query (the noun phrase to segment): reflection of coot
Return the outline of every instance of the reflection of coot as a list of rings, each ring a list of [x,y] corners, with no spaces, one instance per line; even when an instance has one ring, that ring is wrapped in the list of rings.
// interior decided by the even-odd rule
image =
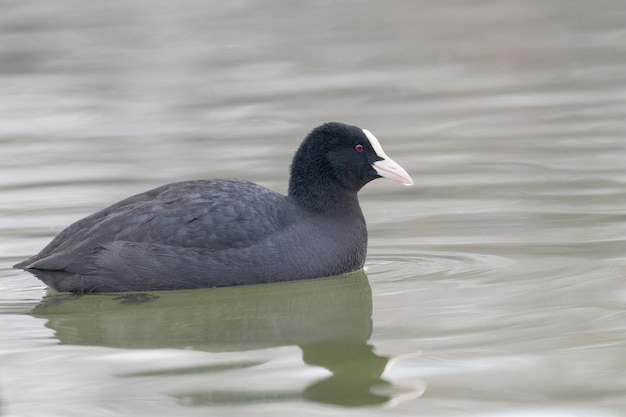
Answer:
[[[104,346],[122,348],[189,348],[208,351],[239,351],[289,345],[300,345],[305,363],[329,369],[333,375],[311,385],[300,393],[280,393],[279,398],[303,397],[308,400],[332,404],[361,405],[381,403],[388,399],[371,394],[370,388],[385,383],[380,378],[388,359],[374,354],[367,343],[372,331],[372,297],[367,277],[363,270],[335,277],[261,285],[180,291],[91,295],[50,294],[31,312],[34,316],[47,319],[47,326],[55,331],[56,337],[64,344]],[[200,386],[198,391],[178,394],[186,404],[210,404],[241,401],[254,402],[254,393],[203,391]],[[169,368],[162,375],[175,375],[177,371]],[[266,401],[273,393],[266,393],[257,401]],[[157,371],[136,376],[160,375]],[[180,375],[189,371],[182,369]]]
[[[271,346],[300,345],[342,339],[365,344],[370,337],[372,328],[371,318],[372,310],[371,290],[364,271],[360,271],[336,277],[261,285],[165,292],[86,295],[61,294],[47,295],[31,314],[48,320],[47,326],[54,330],[58,339],[64,344],[91,345],[127,348],[190,348],[209,351],[229,351],[248,350]]]
[[[303,353],[303,359],[307,364],[325,367],[333,374],[329,377],[312,384],[304,390],[303,395],[306,400],[346,406],[360,406],[382,404],[389,400],[389,396],[372,392],[372,388],[391,385],[381,377],[390,358],[375,355],[370,344],[354,343],[347,341],[335,341],[309,344],[302,347]]]

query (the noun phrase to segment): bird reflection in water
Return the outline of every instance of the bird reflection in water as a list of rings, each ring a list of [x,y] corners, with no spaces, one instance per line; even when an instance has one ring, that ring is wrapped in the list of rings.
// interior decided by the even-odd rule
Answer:
[[[384,379],[383,374],[388,367],[390,358],[375,353],[368,342],[372,332],[372,293],[366,276],[363,270],[329,278],[248,286],[193,290],[114,294],[82,295],[51,293],[31,312],[34,316],[47,319],[47,326],[55,331],[56,337],[64,344],[102,346],[131,349],[191,349],[210,352],[237,352],[284,346],[300,346],[305,364],[327,369],[331,375],[317,380],[300,391],[234,391],[196,388],[192,391],[173,394],[185,405],[206,405],[269,402],[297,399],[344,406],[361,406],[392,403],[402,396],[420,396],[424,388],[407,390]],[[175,375],[222,372],[234,369],[252,368],[266,362],[247,361],[240,363],[177,369],[153,367],[145,372],[126,373],[118,377],[165,377]]]

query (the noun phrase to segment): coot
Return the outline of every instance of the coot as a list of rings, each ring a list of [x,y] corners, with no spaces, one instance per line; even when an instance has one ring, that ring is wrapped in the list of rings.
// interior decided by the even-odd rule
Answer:
[[[406,171],[386,155],[376,137],[370,131],[353,126],[334,122],[321,125],[307,135],[293,158],[287,197],[254,183],[236,179],[201,180],[172,183],[125,199],[74,223],[61,232],[40,253],[14,266],[32,273],[53,289],[78,293],[183,289],[238,285],[314,278],[345,273],[363,268],[368,244],[366,226],[356,193],[367,183],[382,176],[411,186],[412,181]]]

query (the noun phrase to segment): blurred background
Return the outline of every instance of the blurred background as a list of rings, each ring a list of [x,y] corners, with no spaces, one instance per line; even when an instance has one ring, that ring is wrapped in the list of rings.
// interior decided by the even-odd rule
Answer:
[[[626,408],[626,283],[626,4],[623,0],[377,1],[370,0],[289,2],[284,0],[87,2],[69,0],[17,2],[0,0],[0,338],[0,415],[207,415],[391,415],[624,416]],[[285,193],[289,161],[302,138],[316,125],[333,119],[371,129],[391,156],[414,177],[412,188],[381,180],[366,186],[360,197],[369,228],[370,242],[365,278],[262,289],[156,295],[138,300],[152,308],[127,310],[128,299],[65,297],[46,293],[45,287],[31,275],[11,268],[14,263],[39,251],[56,233],[75,220],[127,196],[169,182],[195,178],[240,177]]]

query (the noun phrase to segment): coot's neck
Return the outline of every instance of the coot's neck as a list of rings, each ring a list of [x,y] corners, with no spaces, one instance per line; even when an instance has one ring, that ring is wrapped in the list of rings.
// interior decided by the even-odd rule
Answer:
[[[306,172],[306,167],[302,167],[292,166],[289,184],[288,196],[298,205],[311,211],[316,213],[323,214],[327,213],[333,215],[353,215],[359,218],[363,217],[361,209],[358,201],[357,190],[348,189],[328,172]]]

